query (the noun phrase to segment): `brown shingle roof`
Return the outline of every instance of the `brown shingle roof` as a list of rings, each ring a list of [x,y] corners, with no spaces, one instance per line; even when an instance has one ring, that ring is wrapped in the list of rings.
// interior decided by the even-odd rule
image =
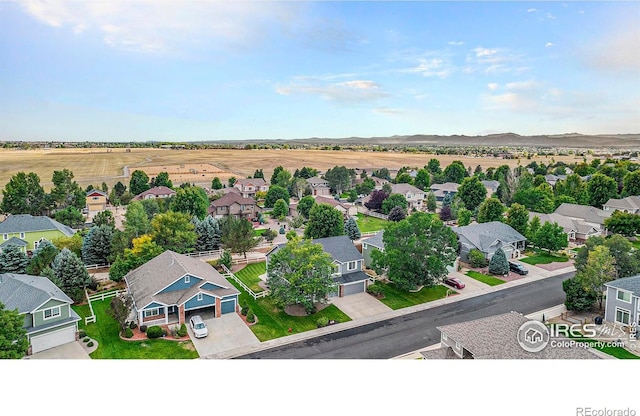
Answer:
[[[242,204],[247,205],[255,205],[256,203],[255,199],[241,197],[243,196],[234,192],[229,192],[220,198],[216,200],[211,202],[211,206],[214,207],[228,206],[234,203]]]

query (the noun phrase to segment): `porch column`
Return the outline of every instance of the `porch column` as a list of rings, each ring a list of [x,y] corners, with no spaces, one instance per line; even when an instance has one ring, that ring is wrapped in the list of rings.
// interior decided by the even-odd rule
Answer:
[[[143,311],[139,310],[141,311],[138,311],[138,325],[142,325],[143,323]]]
[[[184,305],[180,305],[179,308],[178,312],[179,324],[185,323],[185,314]]]
[[[221,316],[221,299],[217,297],[215,299],[215,317],[217,318]]]

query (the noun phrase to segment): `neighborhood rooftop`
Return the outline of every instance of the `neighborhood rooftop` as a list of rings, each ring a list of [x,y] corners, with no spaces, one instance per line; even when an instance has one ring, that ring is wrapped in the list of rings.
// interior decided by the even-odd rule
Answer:
[[[610,216],[612,212],[607,212],[591,206],[566,203],[562,203],[554,212],[568,217],[579,218],[589,222],[600,224],[604,224],[604,220]]]
[[[473,224],[460,227],[452,227],[452,230],[459,234],[463,235],[477,247],[482,248],[489,248],[497,239],[504,242],[517,241],[522,241],[526,239],[523,235],[518,232],[508,225],[498,221],[493,221],[485,223]]]
[[[362,240],[362,243],[365,243],[380,249],[384,248],[383,238],[384,232],[384,230],[383,230],[370,237]]]
[[[36,309],[48,300],[52,298],[71,303],[74,302],[46,277],[21,274],[6,273],[0,275],[0,302],[2,302],[7,310],[12,310],[17,308],[20,313],[27,313]]]
[[[634,296],[640,297],[640,275],[635,275],[637,276],[633,276],[614,280],[605,284],[606,286],[620,289],[632,292]]]
[[[60,223],[55,220],[45,216],[33,216],[29,214],[21,214],[17,215],[9,215],[0,225],[0,234],[5,234],[23,232],[58,230],[67,236],[72,236],[75,232],[73,229]]]

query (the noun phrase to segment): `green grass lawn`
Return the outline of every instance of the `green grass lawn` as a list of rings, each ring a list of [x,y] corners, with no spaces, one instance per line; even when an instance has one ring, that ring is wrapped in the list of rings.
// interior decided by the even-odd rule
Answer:
[[[80,329],[84,329],[89,337],[95,339],[99,344],[98,349],[89,355],[94,359],[193,359],[199,357],[190,341],[173,341],[162,339],[150,339],[142,341],[124,341],[119,338],[119,326],[116,320],[107,314],[111,299],[101,301],[91,302],[96,316],[96,322],[84,325],[84,317],[90,315],[89,305],[71,306],[83,319],[79,324]]]
[[[367,216],[361,213],[357,213],[357,223],[359,228],[362,233],[369,232],[379,231],[385,229],[389,221],[378,218]]]
[[[633,247],[639,250],[640,250],[640,240],[636,241],[632,241],[631,243]]]
[[[487,284],[491,286],[494,286],[505,283],[505,281],[496,277],[483,274],[478,272],[472,271],[467,271],[465,274],[470,277],[483,283]]]
[[[418,292],[410,292],[399,290],[392,284],[377,283],[382,289],[385,296],[380,301],[391,308],[395,310],[417,305],[446,297],[447,295],[448,288],[442,285],[437,285],[430,287],[424,287]]]
[[[234,273],[237,277],[255,293],[265,290],[257,284],[262,280],[258,277],[266,272],[266,262],[260,262],[256,263],[249,264],[242,269]]]
[[[640,359],[640,356],[634,354],[625,349],[620,347],[606,346],[598,346],[595,340],[589,338],[585,338],[571,337],[572,339],[589,344],[592,348],[604,353],[612,356],[619,359]]]
[[[322,310],[310,316],[298,317],[288,315],[274,304],[273,300],[269,296],[255,300],[249,295],[235,282],[231,279],[231,283],[241,292],[240,299],[241,304],[249,306],[257,317],[259,321],[250,328],[260,341],[265,341],[278,338],[292,334],[309,331],[317,328],[317,320],[321,317],[326,317],[330,320],[334,320],[338,322],[346,322],[352,320],[334,305],[330,305]],[[287,330],[291,328],[291,333]]]
[[[519,260],[523,262],[531,265],[542,264],[547,264],[555,262],[566,262],[570,259],[566,256],[556,256],[540,250],[536,250],[533,255],[520,259]]]
[[[255,237],[259,237],[263,235],[266,230],[267,229],[254,229],[254,235]]]

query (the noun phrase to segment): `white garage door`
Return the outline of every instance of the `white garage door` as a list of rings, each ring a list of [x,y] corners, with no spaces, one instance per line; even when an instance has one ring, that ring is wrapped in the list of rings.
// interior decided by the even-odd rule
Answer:
[[[31,337],[32,353],[36,353],[70,342],[75,341],[75,326],[70,326],[60,330],[37,336]]]

